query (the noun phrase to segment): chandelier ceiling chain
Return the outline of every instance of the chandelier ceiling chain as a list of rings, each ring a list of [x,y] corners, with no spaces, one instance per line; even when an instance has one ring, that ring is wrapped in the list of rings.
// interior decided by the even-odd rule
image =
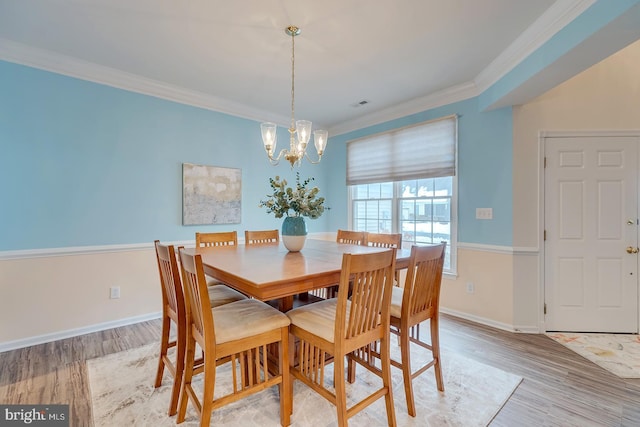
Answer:
[[[300,29],[294,26],[290,26],[285,30],[287,34],[291,35],[291,44],[292,48],[291,63],[291,120],[290,133],[295,130],[294,108],[295,92],[295,36],[300,33]]]
[[[283,156],[290,164],[292,168],[296,165],[300,166],[302,158],[306,158],[310,163],[315,164],[319,163],[327,143],[328,133],[326,130],[317,130],[313,132],[314,136],[314,144],[319,158],[315,161],[310,158],[306,152],[307,145],[310,138],[312,122],[305,120],[295,121],[295,36],[300,35],[300,28],[293,26],[285,27],[285,33],[291,36],[292,40],[291,71],[291,124],[289,129],[290,137],[290,145],[288,149],[282,149],[277,156],[274,157],[277,141],[277,126],[275,123],[267,122],[261,124],[261,129],[263,144],[269,160],[272,165],[277,165]]]

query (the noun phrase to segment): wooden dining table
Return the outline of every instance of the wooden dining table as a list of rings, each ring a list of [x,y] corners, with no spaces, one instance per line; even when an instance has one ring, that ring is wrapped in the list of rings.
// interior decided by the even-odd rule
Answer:
[[[294,296],[330,286],[339,284],[343,253],[357,254],[383,251],[387,249],[339,243],[325,240],[308,239],[300,252],[290,252],[280,243],[272,243],[252,245],[221,246],[215,247],[184,249],[188,253],[201,255],[205,272],[209,276],[217,279],[243,293],[259,300],[266,301],[278,300],[278,306],[281,311],[287,311],[293,307]],[[408,268],[410,249],[397,250],[396,269]]]

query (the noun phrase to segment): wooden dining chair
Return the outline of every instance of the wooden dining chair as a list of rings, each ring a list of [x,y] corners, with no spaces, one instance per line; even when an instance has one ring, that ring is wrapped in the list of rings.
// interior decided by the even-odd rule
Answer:
[[[376,233],[366,232],[365,235],[365,241],[364,245],[368,246],[386,248],[394,248],[401,249],[402,245],[402,237],[401,233]]]
[[[345,244],[364,245],[365,243],[365,236],[366,232],[360,231],[353,231],[338,229],[336,237],[336,242]],[[322,299],[336,298],[338,286],[336,285],[332,285],[327,287],[310,291],[309,294]]]
[[[365,241],[364,245],[368,246],[384,248],[392,248],[401,249],[402,245],[402,233],[376,233],[366,232],[365,235]],[[398,285],[400,281],[400,271],[396,269],[394,276],[396,281],[396,285]]]
[[[195,233],[196,247],[206,247],[219,246],[238,245],[237,232],[235,231],[231,231],[229,232],[219,232],[201,233],[197,232]]]
[[[401,362],[391,360],[392,365],[402,369],[408,412],[411,416],[416,416],[413,388],[413,379],[433,366],[438,390],[444,392],[444,385],[441,364],[439,341],[439,306],[440,292],[446,248],[446,242],[431,246],[412,246],[410,260],[404,288],[394,287],[391,305],[391,332],[399,336],[401,351]],[[417,370],[412,371],[410,357],[410,342],[431,351],[431,360]],[[420,323],[428,320],[430,324],[430,343],[420,339]]]
[[[399,336],[401,355],[401,361],[391,359],[391,364],[402,370],[408,413],[412,416],[416,416],[413,388],[413,379],[433,366],[438,390],[444,392],[444,385],[441,366],[439,342],[439,299],[446,247],[446,242],[443,243],[429,246],[412,246],[408,270],[404,288],[393,287],[390,314],[391,333]],[[430,351],[432,356],[429,361],[417,369],[412,369],[410,356],[411,342]],[[380,359],[380,353],[375,345],[366,346],[357,352],[361,364],[375,365],[375,358]],[[430,343],[420,339],[420,323],[427,320],[430,324]],[[349,381],[355,380],[355,365],[349,364]]]
[[[154,386],[157,388],[161,385],[165,367],[174,379],[172,389],[169,411],[170,417],[177,412],[178,399],[184,367],[186,340],[186,308],[183,289],[175,251],[173,245],[163,245],[156,239],[155,247],[162,293],[162,325],[159,360]],[[247,298],[244,295],[223,285],[218,285],[207,288],[210,307],[215,307]],[[173,360],[168,354],[168,349],[175,347],[175,356]],[[175,339],[170,339],[172,324],[175,332]]]
[[[276,229],[272,230],[258,230],[260,231],[252,230],[245,230],[245,244],[248,245],[270,243],[278,243],[280,239],[279,238],[279,231]]]
[[[228,232],[218,232],[202,233],[196,232],[195,237],[196,247],[209,247],[238,245],[237,232],[235,231]],[[207,279],[209,286],[220,285],[225,283],[211,277]]]
[[[185,368],[182,384],[177,423],[182,423],[185,419],[187,407],[189,400],[200,416],[200,426],[209,426],[213,410],[274,386],[279,386],[280,398],[280,422],[283,427],[290,424],[292,392],[287,359],[288,351],[288,334],[289,320],[287,316],[263,302],[253,299],[245,299],[211,309],[207,301],[208,287],[205,278],[201,255],[190,255],[180,250],[183,283],[186,291],[187,325]],[[229,360],[232,390],[216,390],[216,367]],[[270,373],[268,361],[268,348],[271,344],[278,347],[278,365],[276,374]],[[192,385],[194,374],[204,376],[203,392],[200,398]],[[198,366],[193,362],[197,343],[203,351],[203,366]]]
[[[358,245],[364,245],[366,241],[365,234],[367,233],[363,231],[354,231],[338,229],[336,239],[337,243],[353,244]]]
[[[389,345],[390,336],[389,317],[391,298],[392,278],[395,265],[395,248],[381,252],[358,254],[344,254],[343,258],[338,297],[326,300],[290,310],[287,314],[291,320],[290,333],[299,340],[298,364],[291,360],[291,374],[336,406],[339,427],[346,426],[350,418],[381,397],[385,398],[388,426],[396,426],[391,384]],[[373,371],[382,378],[382,386],[370,395],[360,401],[348,407],[345,386],[345,358],[350,358],[352,352],[368,343],[376,341],[380,343],[380,351],[382,363],[381,369]],[[324,373],[327,355],[333,356],[334,372],[334,392],[327,386]],[[352,287],[352,293],[349,297],[350,282]]]

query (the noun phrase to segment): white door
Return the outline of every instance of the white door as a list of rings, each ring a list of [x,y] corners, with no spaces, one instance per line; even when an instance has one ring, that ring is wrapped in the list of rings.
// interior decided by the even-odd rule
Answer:
[[[564,137],[545,138],[545,219],[545,283],[546,331],[603,332],[638,333],[638,156],[640,139],[636,137],[595,137]]]

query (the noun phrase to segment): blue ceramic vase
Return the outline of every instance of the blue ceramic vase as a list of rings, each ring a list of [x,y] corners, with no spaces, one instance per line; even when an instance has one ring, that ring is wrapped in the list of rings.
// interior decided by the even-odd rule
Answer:
[[[284,246],[291,252],[296,252],[301,250],[304,246],[306,239],[307,232],[306,223],[303,216],[292,217],[286,216],[283,222],[281,235]]]

